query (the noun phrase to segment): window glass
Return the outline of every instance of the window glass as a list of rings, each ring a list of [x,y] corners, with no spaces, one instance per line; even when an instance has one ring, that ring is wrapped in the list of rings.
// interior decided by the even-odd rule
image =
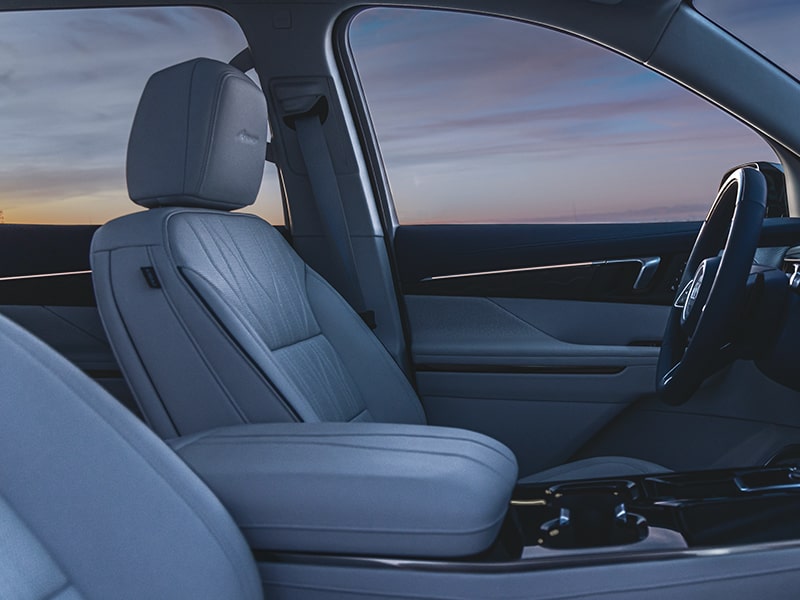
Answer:
[[[112,218],[138,210],[127,196],[124,170],[127,140],[138,100],[147,79],[153,72],[179,62],[202,56],[228,61],[248,44],[236,22],[221,11],[204,8],[172,7],[166,8],[97,9],[3,13],[0,17],[0,44],[3,60],[0,70],[0,217],[4,223],[80,224],[100,224]],[[250,211],[259,213],[275,225],[283,223],[282,201],[275,167],[267,163],[260,196]]]
[[[775,161],[775,155],[754,131],[673,82],[611,51],[565,34],[529,24],[491,17],[440,11],[376,7],[357,14],[350,26],[350,42],[383,157],[400,223],[639,222],[699,220],[705,217],[723,174],[733,165],[756,160]]]
[[[695,8],[752,47],[775,62],[788,72],[796,77],[800,76],[800,52],[798,52],[798,32],[800,28],[800,4],[795,0],[693,0]]]

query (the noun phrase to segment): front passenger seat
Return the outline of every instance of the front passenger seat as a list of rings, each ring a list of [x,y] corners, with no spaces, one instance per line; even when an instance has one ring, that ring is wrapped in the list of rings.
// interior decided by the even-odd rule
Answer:
[[[267,117],[264,94],[243,73],[228,65],[207,59],[197,59],[157,72],[146,85],[135,117],[128,150],[127,176],[130,199],[149,210],[115,219],[99,229],[92,242],[92,268],[99,309],[116,357],[149,424],[164,438],[240,423],[288,421],[367,421],[425,424],[422,405],[403,373],[362,320],[329,284],[305,264],[272,226],[258,217],[229,211],[251,205],[261,183],[266,147]],[[621,475],[667,471],[658,465],[630,458],[594,459],[549,470],[541,476],[550,479]]]

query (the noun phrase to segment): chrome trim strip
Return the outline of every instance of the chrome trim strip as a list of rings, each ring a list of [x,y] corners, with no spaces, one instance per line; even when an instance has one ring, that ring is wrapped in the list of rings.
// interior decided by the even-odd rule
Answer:
[[[689,294],[694,283],[694,279],[691,279],[685,286],[677,296],[672,306],[677,309],[684,310]]]
[[[422,282],[479,276],[514,273],[556,269],[582,267],[600,265],[607,261],[596,261],[594,262],[581,262],[552,265],[548,265],[510,269],[468,273],[444,275],[432,276],[424,278],[420,281]]]
[[[14,276],[0,277],[0,282],[9,281],[56,277],[80,275],[85,274],[91,274],[92,270],[84,270],[80,271],[76,271],[53,273],[49,273]]]
[[[547,499],[530,499],[526,500],[518,499],[512,499],[509,503],[513,506],[547,506]]]
[[[431,276],[421,279],[420,282],[425,282],[492,275],[562,269],[619,264],[640,264],[640,271],[633,285],[633,289],[638,290],[646,287],[651,281],[661,261],[660,257],[647,257],[643,258],[617,259],[579,262],[508,269],[466,273]]]
[[[456,363],[423,363],[415,364],[416,372],[473,373],[518,374],[569,375],[615,375],[620,373],[625,369],[625,365],[569,365],[518,364]]]

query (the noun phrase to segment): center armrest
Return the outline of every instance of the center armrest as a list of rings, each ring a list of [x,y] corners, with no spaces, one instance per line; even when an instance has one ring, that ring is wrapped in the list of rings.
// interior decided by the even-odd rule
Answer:
[[[232,426],[171,441],[172,447],[221,499],[254,549],[391,556],[444,557],[464,556],[481,552],[492,544],[505,517],[517,476],[517,463],[512,452],[494,439],[466,430],[425,426],[365,423],[284,423]]]

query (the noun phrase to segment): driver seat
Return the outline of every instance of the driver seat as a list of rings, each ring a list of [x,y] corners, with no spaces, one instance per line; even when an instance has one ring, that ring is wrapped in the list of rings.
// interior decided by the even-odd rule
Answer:
[[[425,425],[426,419],[420,400],[397,364],[346,301],[299,257],[274,228],[257,216],[229,212],[253,204],[261,181],[266,149],[267,115],[264,95],[243,72],[218,61],[195,59],[158,72],[147,82],[132,126],[127,159],[127,176],[130,199],[149,210],[118,218],[99,228],[92,242],[92,270],[100,314],[120,366],[148,423],[161,437],[168,438],[240,423],[294,421],[368,421]],[[587,459],[545,471],[527,480],[550,480],[663,472],[668,469],[645,461],[616,457]]]

